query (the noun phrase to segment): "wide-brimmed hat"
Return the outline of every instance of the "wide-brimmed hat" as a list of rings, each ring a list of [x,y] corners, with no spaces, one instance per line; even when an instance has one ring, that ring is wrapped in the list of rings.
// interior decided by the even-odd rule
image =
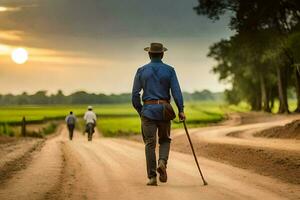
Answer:
[[[163,46],[163,44],[159,43],[152,43],[151,42],[150,47],[147,47],[143,49],[146,51],[152,53],[162,53],[168,50],[168,49]]]

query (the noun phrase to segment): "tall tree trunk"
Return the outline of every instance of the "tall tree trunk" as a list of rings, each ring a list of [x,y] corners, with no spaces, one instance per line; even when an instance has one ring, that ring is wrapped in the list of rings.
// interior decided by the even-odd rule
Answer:
[[[250,100],[251,108],[252,111],[261,111],[261,99],[260,94],[258,94],[255,96]]]
[[[270,109],[271,113],[274,107],[274,102],[276,97],[277,91],[277,87],[274,88],[273,84],[270,88],[269,92],[268,96],[269,94]]]
[[[270,102],[271,102],[270,109],[273,110],[274,106],[274,102],[275,100],[272,96]]]
[[[295,72],[296,72],[295,76],[296,74],[296,89],[297,103],[297,107],[295,111],[296,112],[300,113],[300,67],[298,66],[297,65]]]
[[[259,73],[260,86],[261,90],[261,97],[262,107],[263,111],[268,112],[272,111],[270,110],[269,101],[269,95],[267,94],[267,90],[265,80],[262,74],[263,73]]]
[[[280,104],[278,113],[289,113],[288,105],[287,94],[287,89],[286,84],[284,84],[283,76],[282,71],[279,65],[278,67],[277,65],[276,69],[277,75],[277,79],[279,98]]]
[[[257,107],[256,109],[256,98],[254,95],[252,99],[251,97],[248,101],[250,103],[251,107],[251,111],[256,111]]]
[[[256,96],[255,101],[255,109],[253,110],[257,111],[261,111],[262,110],[262,106],[261,95],[259,92]]]

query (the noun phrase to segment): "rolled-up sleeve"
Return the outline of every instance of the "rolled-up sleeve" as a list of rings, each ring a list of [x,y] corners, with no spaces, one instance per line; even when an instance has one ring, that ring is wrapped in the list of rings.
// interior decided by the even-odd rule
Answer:
[[[142,87],[140,79],[140,68],[136,73],[134,80],[132,92],[132,104],[135,109],[136,109],[139,114],[140,115],[141,115],[142,107],[140,95],[140,93],[142,89]]]
[[[183,98],[181,90],[177,77],[176,73],[174,69],[172,69],[171,80],[171,92],[178,109],[179,112],[184,112],[184,105]]]

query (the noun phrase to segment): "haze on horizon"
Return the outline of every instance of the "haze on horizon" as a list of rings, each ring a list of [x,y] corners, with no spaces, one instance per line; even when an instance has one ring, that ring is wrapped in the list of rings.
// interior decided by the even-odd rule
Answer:
[[[161,42],[169,49],[163,61],[175,67],[181,84],[182,90],[192,92],[196,90],[208,89],[212,91],[223,91],[226,85],[219,83],[217,75],[211,74],[211,69],[214,64],[213,60],[206,57],[209,46],[223,38],[229,38],[232,34],[231,30],[227,27],[228,21],[226,17],[214,23],[205,17],[196,15],[192,8],[197,4],[197,0],[167,0],[161,1],[131,0],[125,1],[104,0],[0,0],[0,94],[9,93],[17,94],[25,91],[31,93],[40,90],[46,90],[54,94],[59,88],[67,94],[80,90],[99,93],[117,93],[130,92],[134,75],[137,68],[149,62],[148,55],[142,50],[152,42]],[[12,50],[21,46],[29,51],[29,61],[22,65],[18,65],[13,62],[10,57]]]

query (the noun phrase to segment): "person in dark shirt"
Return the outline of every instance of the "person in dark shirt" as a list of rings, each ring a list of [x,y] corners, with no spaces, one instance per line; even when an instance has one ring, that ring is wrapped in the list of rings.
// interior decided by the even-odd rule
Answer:
[[[75,116],[71,110],[70,113],[66,118],[65,121],[66,121],[69,132],[69,139],[71,140],[73,139],[73,135],[75,127],[76,122],[77,120]]]

